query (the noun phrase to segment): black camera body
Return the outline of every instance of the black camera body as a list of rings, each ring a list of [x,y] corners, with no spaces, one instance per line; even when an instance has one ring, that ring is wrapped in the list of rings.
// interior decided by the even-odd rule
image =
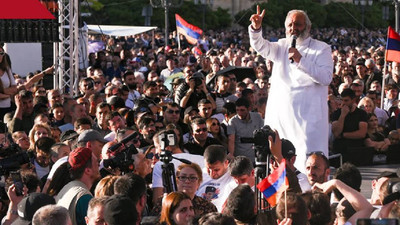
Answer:
[[[107,159],[103,160],[103,164],[105,168],[110,168],[114,169],[119,168],[120,171],[125,174],[126,173],[132,172],[135,168],[134,167],[134,155],[138,153],[138,152],[134,145],[132,143],[130,146],[116,153],[114,157]]]
[[[193,77],[188,80],[194,80],[195,84],[196,87],[201,85],[202,83],[202,79],[199,77]]]
[[[15,171],[20,169],[21,165],[25,164],[30,163],[30,158],[31,158],[27,152],[21,150],[19,146],[17,144],[13,143],[6,149],[1,148],[0,152],[0,156],[4,159],[0,159],[0,175],[2,175],[9,174],[11,171]]]

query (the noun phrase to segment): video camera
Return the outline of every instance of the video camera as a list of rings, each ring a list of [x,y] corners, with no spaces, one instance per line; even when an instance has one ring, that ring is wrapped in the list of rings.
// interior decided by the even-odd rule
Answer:
[[[139,133],[135,132],[134,133],[126,137],[118,143],[110,147],[109,146],[108,152],[114,153],[113,157],[109,159],[104,159],[103,162],[104,167],[108,168],[108,167],[113,169],[118,168],[119,168],[122,173],[125,174],[133,171],[134,169],[134,155],[138,153],[136,147],[132,144],[128,146],[125,146],[128,142],[136,138],[138,138],[138,134]],[[123,150],[119,148],[124,147]]]
[[[241,143],[250,143],[254,144],[254,148],[256,153],[256,161],[261,162],[265,162],[266,160],[266,156],[271,153],[268,138],[269,136],[273,136],[272,137],[275,142],[275,132],[267,125],[266,125],[262,127],[262,128],[254,130],[252,138],[246,137],[244,137],[240,138]]]
[[[10,173],[8,172],[19,170],[21,166],[21,165],[25,164],[30,163],[30,158],[27,152],[21,150],[19,146],[17,144],[13,143],[7,148],[5,149],[4,150],[2,145],[0,145],[0,157],[2,157],[2,159],[0,159],[0,175],[5,175]]]

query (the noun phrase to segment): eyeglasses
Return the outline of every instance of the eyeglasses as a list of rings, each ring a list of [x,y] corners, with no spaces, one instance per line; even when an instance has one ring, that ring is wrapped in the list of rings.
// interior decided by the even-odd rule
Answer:
[[[170,114],[176,113],[174,114],[180,114],[180,110],[168,110],[166,111]]]
[[[191,182],[197,181],[199,178],[197,177],[193,177],[179,176],[178,179],[183,182],[186,182],[188,180]]]
[[[5,52],[3,51],[1,52],[0,53],[1,56],[5,55]]]
[[[93,83],[97,84],[101,84],[101,82],[100,81],[96,81]]]
[[[158,159],[160,158],[160,155],[157,153],[155,154],[151,152],[147,154],[146,153],[146,157],[145,155],[146,159],[153,159],[154,156],[157,160]]]
[[[221,125],[218,123],[213,123],[210,125],[214,126],[218,125],[219,126]]]
[[[207,130],[207,128],[200,128],[195,130],[196,133],[200,133],[201,131],[206,132]]]

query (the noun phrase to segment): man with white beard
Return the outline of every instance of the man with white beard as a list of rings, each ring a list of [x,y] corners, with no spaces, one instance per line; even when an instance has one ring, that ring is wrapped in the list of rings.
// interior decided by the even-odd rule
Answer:
[[[276,42],[270,42],[262,37],[262,28],[261,26],[265,11],[260,12],[260,7],[257,5],[257,13],[252,15],[250,19],[251,23],[249,27],[250,43],[253,48],[262,56],[274,63],[271,79],[271,87],[265,114],[265,123],[278,131],[284,139],[290,139],[293,143],[298,153],[295,166],[301,171],[305,171],[306,154],[315,151],[321,151],[328,156],[328,107],[327,103],[328,87],[332,79],[333,69],[333,63],[330,46],[323,42],[310,38],[311,22],[305,12],[300,10],[292,10],[288,12],[285,23],[286,33],[286,38],[281,39]]]

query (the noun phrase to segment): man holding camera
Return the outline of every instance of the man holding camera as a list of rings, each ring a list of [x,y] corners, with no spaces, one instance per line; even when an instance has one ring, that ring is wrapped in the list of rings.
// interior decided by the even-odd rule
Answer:
[[[171,156],[181,159],[185,159],[198,164],[202,168],[204,168],[204,160],[203,156],[190,154],[189,153],[185,153],[180,149],[176,134],[172,130],[166,131],[168,130],[162,130],[153,136],[154,145],[156,149],[156,154],[160,155],[164,154],[168,151],[173,154]],[[152,183],[153,193],[153,202],[155,205],[158,199],[164,192],[163,181],[162,176],[163,168],[162,170],[163,161],[161,156],[160,161],[156,163],[153,169]],[[175,172],[179,165],[184,162],[174,159],[170,161],[174,166]],[[203,170],[203,178],[208,177]]]
[[[176,90],[175,101],[182,109],[186,109],[187,107],[191,106],[196,108],[198,102],[202,99],[208,99],[212,104],[215,110],[215,102],[213,98],[207,89],[205,83],[203,73],[199,72],[194,73],[194,72],[191,66],[186,66],[184,69],[185,82],[180,85]]]
[[[252,138],[254,130],[261,128],[263,125],[263,120],[259,114],[254,112],[250,112],[250,104],[248,100],[244,98],[239,98],[236,102],[236,110],[237,114],[229,120],[228,125],[227,134],[228,132],[228,150],[230,156],[246,156],[254,161],[255,157],[255,153],[252,147],[252,143],[243,143],[243,138]]]

